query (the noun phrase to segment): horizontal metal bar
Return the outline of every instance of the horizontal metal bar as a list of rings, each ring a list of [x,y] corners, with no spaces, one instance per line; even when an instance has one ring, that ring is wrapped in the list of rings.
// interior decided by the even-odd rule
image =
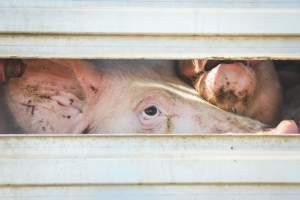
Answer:
[[[297,199],[300,194],[300,189],[298,185],[282,185],[278,186],[260,185],[249,186],[237,185],[224,185],[220,186],[216,185],[149,185],[146,186],[142,185],[106,186],[88,186],[81,185],[72,187],[64,186],[59,186],[49,187],[45,186],[33,187],[0,187],[0,199],[13,200],[19,199],[26,200],[38,200],[42,199],[51,200],[80,200],[119,199],[134,200],[137,199],[150,200],[154,199],[159,200],[167,200],[171,199],[178,200],[202,199],[209,200],[227,200],[238,199],[251,200],[253,199],[268,200]]]
[[[36,58],[147,58],[170,59],[208,58],[235,58],[276,59],[300,59],[300,37],[271,37],[253,36],[235,37],[189,36],[169,36],[165,37],[159,36],[128,36],[116,35],[112,36],[106,35],[46,35],[28,35],[19,34],[15,35],[0,35],[0,57],[4,58],[9,57]]]
[[[92,9],[107,8],[117,8],[115,7],[124,8],[169,8],[167,9],[174,8],[180,9],[189,8],[296,8],[300,7],[300,2],[297,0],[287,0],[283,1],[279,0],[233,0],[191,0],[187,0],[183,1],[179,0],[129,0],[125,1],[111,0],[100,0],[102,1],[94,0],[58,0],[54,1],[50,0],[33,0],[29,1],[21,0],[17,0],[13,1],[4,1],[0,2],[1,7],[6,8],[51,8],[55,9],[60,8]]]
[[[63,0],[53,1],[45,0],[47,1],[34,0],[29,2],[20,0],[18,1],[0,1],[0,33],[6,33],[10,32],[19,33],[51,33],[112,34],[153,34],[208,35],[237,35],[242,34],[255,35],[259,34],[270,35],[300,35],[300,27],[297,22],[300,17],[300,2],[295,0],[281,1],[276,0],[236,1],[225,0],[205,1],[197,1],[193,0],[187,1],[168,1],[164,0],[156,1],[151,0],[143,1],[120,1],[116,0],[108,1],[96,1],[92,0],[86,1],[81,0],[77,1]]]
[[[0,185],[28,185],[93,184],[103,185],[150,184],[254,184],[300,184],[300,176],[298,172],[300,165],[300,137],[290,136],[203,136],[175,135],[167,137],[163,136],[100,136],[16,136],[0,137]]]

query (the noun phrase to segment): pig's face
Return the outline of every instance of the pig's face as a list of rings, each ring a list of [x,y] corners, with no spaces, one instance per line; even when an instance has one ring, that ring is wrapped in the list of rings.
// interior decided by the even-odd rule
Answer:
[[[92,123],[89,128],[91,132],[120,133],[207,133],[234,132],[247,132],[260,131],[263,125],[261,123],[225,112],[211,105],[199,98],[197,92],[177,78],[174,72],[174,63],[165,61],[107,61],[97,63],[98,66],[108,66],[109,68],[100,68],[100,73],[103,74],[103,80],[107,85],[100,96],[94,109],[97,114],[93,116]]]
[[[25,132],[64,133],[68,132],[73,133],[216,133],[233,132],[240,133],[261,131],[264,125],[256,121],[229,113],[219,109],[207,103],[197,96],[196,92],[175,76],[174,72],[174,63],[166,61],[100,61],[96,63],[98,69],[93,69],[92,65],[82,61],[68,61],[62,60],[49,63],[51,65],[60,65],[72,71],[68,77],[63,73],[59,73],[59,68],[46,73],[42,70],[31,70],[31,66],[39,60],[27,62],[27,70],[22,78],[10,82],[6,93],[8,104],[16,120]],[[36,89],[31,94],[22,89],[29,86]]]

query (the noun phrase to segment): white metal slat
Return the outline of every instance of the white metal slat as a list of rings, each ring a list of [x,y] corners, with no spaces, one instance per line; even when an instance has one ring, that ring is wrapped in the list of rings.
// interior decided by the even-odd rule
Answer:
[[[67,0],[49,1],[34,0],[29,3],[19,0],[10,2],[6,1],[0,2],[0,14],[1,18],[0,25],[0,57],[59,57],[72,58],[76,57],[89,58],[164,58],[168,59],[201,58],[222,58],[226,57],[235,58],[257,58],[298,59],[300,45],[298,20],[300,16],[300,1],[290,0],[283,2],[275,0],[237,1],[224,0],[206,1],[168,1],[164,0],[158,1],[96,1],[92,0],[84,1],[80,0],[74,1]],[[240,37],[232,37],[228,35],[234,35]]]
[[[298,23],[300,16],[299,10],[293,8],[289,9],[280,9],[276,10],[268,9],[251,10],[243,9],[197,9],[193,10],[189,9],[185,10],[159,10],[139,9],[135,10],[127,9],[123,10],[119,8],[111,9],[70,10],[66,9],[49,10],[45,9],[28,9],[24,8],[16,9],[11,9],[5,8],[0,10],[1,14],[4,19],[21,19],[19,20],[1,20],[0,28],[1,32],[48,33],[109,34],[176,34],[203,35],[229,34],[233,35],[244,34],[293,34],[299,34],[300,30]],[[281,23],[278,23],[279,19]]]
[[[300,59],[300,37],[269,37],[265,38],[261,37],[226,37],[180,36],[157,37],[145,36],[77,36],[61,35],[55,36],[43,35],[45,36],[37,35],[26,36],[12,35],[0,35],[0,57],[47,58],[51,57],[60,58],[148,58],[171,59],[210,58],[247,58],[270,59]]]
[[[249,1],[240,1],[217,0],[208,2],[206,1],[187,1],[183,2],[178,0],[172,1],[116,1],[85,1],[81,0],[73,1],[68,1],[60,0],[55,2],[47,0],[46,1],[34,0],[28,4],[21,0],[10,2],[0,2],[0,14],[2,19],[0,25],[0,32],[49,33],[115,34],[174,34],[179,35],[231,34],[235,35],[246,34],[281,34],[285,35],[290,34],[300,34],[300,28],[297,23],[300,16],[300,3],[293,0],[288,0],[283,3],[277,0],[269,1],[263,0]]]
[[[170,183],[178,184],[247,183],[287,183],[300,184],[300,173],[290,173],[285,171],[285,167],[294,172],[300,167],[300,137],[291,137],[233,136],[228,137],[220,136],[170,136],[166,137],[160,136],[99,136],[86,137],[79,136],[67,137],[52,136],[46,137],[39,137],[21,136],[15,137],[7,136],[1,137],[0,144],[1,152],[0,169],[0,185],[44,184],[48,185],[65,184],[160,184]]]
[[[110,185],[104,186],[96,186],[90,185],[88,186],[51,186],[29,187],[16,187],[12,189],[11,187],[5,187],[0,189],[0,198],[7,200],[89,200],[97,200],[102,199],[109,200],[113,199],[120,200],[118,199],[131,200],[139,199],[148,200],[168,200],[172,199],[177,200],[203,200],[201,199],[210,200],[251,200],[255,199],[264,200],[276,200],[289,199],[294,200],[299,198],[300,192],[299,186],[291,185],[262,185],[258,186],[236,185],[146,185],[124,185],[114,186]]]
[[[0,199],[34,199],[38,198],[49,199],[94,199],[106,197],[110,199],[115,199],[121,196],[125,199],[138,199],[144,196],[149,199],[165,199],[169,198],[180,199],[204,198],[211,199],[237,199],[241,197],[248,199],[254,198],[267,199],[293,198],[300,194],[300,177],[297,172],[300,166],[300,138],[293,136],[264,136],[260,135],[238,136],[210,135],[178,136],[147,136],[143,135],[123,136],[22,136],[0,136]]]

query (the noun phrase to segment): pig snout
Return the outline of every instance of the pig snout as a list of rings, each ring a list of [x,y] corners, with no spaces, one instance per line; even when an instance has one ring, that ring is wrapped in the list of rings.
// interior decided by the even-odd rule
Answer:
[[[285,120],[281,122],[280,122],[277,126],[276,128],[271,130],[270,133],[275,134],[294,134],[299,133],[299,129],[296,123],[294,122],[296,121],[290,120]]]
[[[221,63],[211,70],[209,73],[205,72],[195,83],[195,87],[199,93],[203,97],[211,103],[225,110],[231,111],[235,113],[244,114],[248,103],[248,99],[252,97],[254,94],[256,86],[256,79],[254,71],[250,68],[241,63],[237,63],[227,64]]]
[[[212,61],[194,60],[193,62],[189,61],[184,61],[179,64],[179,75],[188,79],[197,91],[200,96],[209,102],[224,110],[250,117],[267,124],[273,125],[277,122],[278,116],[282,101],[282,92],[277,73],[272,62],[266,61],[259,61],[255,60],[251,61]],[[185,72],[189,70],[189,74]]]

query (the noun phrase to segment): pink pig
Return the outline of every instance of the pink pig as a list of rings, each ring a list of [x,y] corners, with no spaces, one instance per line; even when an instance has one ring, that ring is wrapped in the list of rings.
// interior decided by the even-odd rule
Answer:
[[[199,94],[202,97],[211,103],[225,110],[242,115],[247,116],[268,124],[275,124],[278,120],[278,116],[281,108],[282,100],[282,92],[277,73],[271,61],[217,61],[196,60],[192,61],[185,61],[180,63],[180,74],[191,80],[194,76],[195,80],[192,83]]]
[[[4,86],[5,101],[11,114],[23,133],[101,133],[106,134],[133,133],[239,133],[261,132],[269,128],[264,124],[255,120],[224,111],[208,103],[199,97],[196,91],[177,77],[174,68],[175,62],[171,61],[115,60],[100,60],[93,63],[81,60],[23,60],[26,69],[22,77],[10,79]],[[288,133],[297,132],[297,126],[291,121],[284,121],[275,129],[271,130],[272,133]]]

